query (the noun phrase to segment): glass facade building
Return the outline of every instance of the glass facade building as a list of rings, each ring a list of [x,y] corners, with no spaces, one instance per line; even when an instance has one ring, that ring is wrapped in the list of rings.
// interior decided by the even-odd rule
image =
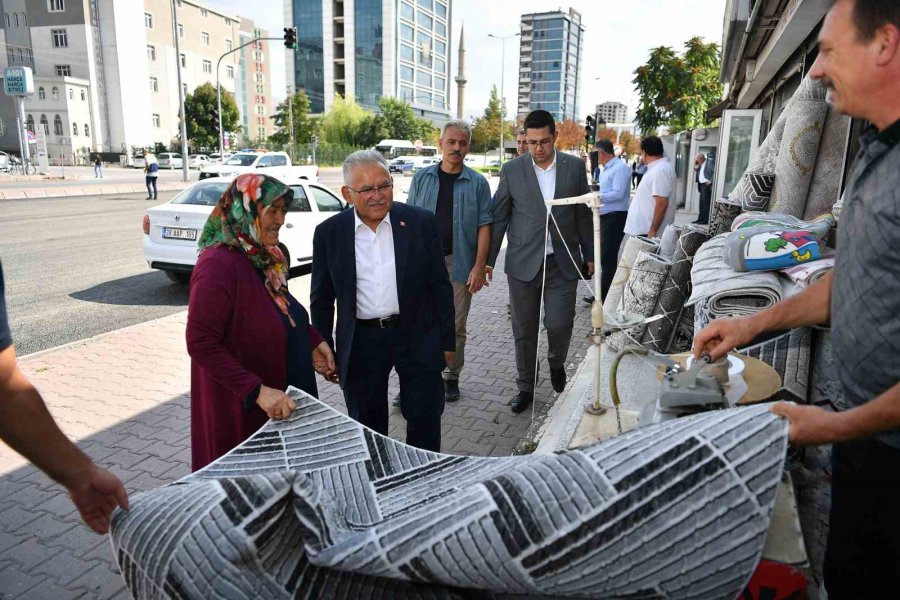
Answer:
[[[534,13],[521,16],[520,44],[518,114],[523,117],[533,110],[543,109],[551,113],[557,121],[578,118],[579,108],[577,99],[580,82],[580,70],[584,31],[581,22],[581,15],[572,8],[568,13],[558,12]]]
[[[295,89],[305,89],[310,98],[312,113],[322,113],[328,108],[336,95],[354,98],[358,104],[370,110],[377,109],[379,98],[386,96],[406,100],[419,115],[440,124],[450,118],[449,62],[452,0],[285,0],[286,11],[298,28],[298,49],[288,67]]]

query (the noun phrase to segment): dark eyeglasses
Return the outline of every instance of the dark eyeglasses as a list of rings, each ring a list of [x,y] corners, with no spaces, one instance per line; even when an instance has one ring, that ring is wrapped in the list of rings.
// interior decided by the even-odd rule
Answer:
[[[364,198],[368,198],[373,197],[377,194],[392,189],[393,185],[393,180],[387,182],[375,187],[365,187],[357,190],[347,186],[348,189],[353,192]]]

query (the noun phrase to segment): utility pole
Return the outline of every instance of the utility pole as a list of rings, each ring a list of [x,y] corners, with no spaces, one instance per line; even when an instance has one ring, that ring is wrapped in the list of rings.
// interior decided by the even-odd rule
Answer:
[[[171,0],[171,8],[173,24],[173,35],[175,43],[176,57],[176,65],[178,88],[180,103],[181,133],[182,143],[182,161],[183,181],[187,183],[189,176],[189,163],[185,106],[185,96],[182,82],[181,59],[178,31],[176,0]]]
[[[505,97],[504,82],[505,60],[505,40],[521,35],[521,33],[517,33],[506,36],[499,36],[492,34],[488,34],[489,37],[501,40],[501,81],[500,98],[501,102],[500,117],[500,151],[499,162],[502,167],[504,154],[504,135]]]
[[[290,136],[290,144],[289,148],[290,156],[292,163],[294,163],[294,156],[293,152],[295,143],[294,122],[293,115],[293,95],[292,90],[290,86],[288,86],[287,91],[288,94],[289,108]]]

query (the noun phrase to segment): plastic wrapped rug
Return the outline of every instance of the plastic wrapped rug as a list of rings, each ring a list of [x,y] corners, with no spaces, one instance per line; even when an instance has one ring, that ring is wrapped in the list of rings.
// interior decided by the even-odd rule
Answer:
[[[622,303],[622,312],[648,317],[652,315],[661,291],[662,291],[671,262],[655,254],[640,252],[634,264],[623,294]],[[617,331],[608,336],[607,345],[614,350],[620,350],[629,345],[641,340],[645,326],[640,324],[625,331]]]
[[[111,528],[112,548],[133,598],[299,598],[341,600],[455,598],[470,590],[592,598],[731,599],[739,596],[760,559],[787,448],[787,423],[761,406],[711,412],[642,429],[589,446],[556,454],[501,458],[462,457],[424,452],[374,433],[301,392],[290,389],[298,407],[289,420],[269,423],[228,455],[176,483],[133,497],[130,512],[116,511]]]
[[[621,310],[621,302],[625,285],[629,278],[632,267],[640,251],[656,253],[659,246],[658,241],[638,236],[628,236],[625,241],[625,245],[612,283],[603,304],[604,312],[614,313]]]

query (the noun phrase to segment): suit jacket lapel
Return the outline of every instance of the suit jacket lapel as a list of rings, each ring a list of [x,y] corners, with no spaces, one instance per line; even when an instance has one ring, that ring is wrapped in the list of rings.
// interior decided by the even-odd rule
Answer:
[[[565,181],[566,169],[564,161],[560,160],[561,156],[557,150],[556,155],[556,173],[555,182],[554,199],[562,198],[565,197]]]
[[[403,206],[395,202],[391,208],[390,215],[392,234],[394,245],[394,253],[397,285],[398,301],[402,296],[402,292],[406,271],[407,253],[409,238],[409,229],[406,225],[403,215],[405,211]]]
[[[355,209],[350,208],[347,213],[346,223],[342,224],[344,231],[344,235],[340,236],[342,240],[341,259],[346,266],[347,264],[348,280],[347,285],[351,288],[352,292],[351,296],[353,305],[353,314],[356,315],[357,287],[357,277],[355,257],[355,236],[356,232],[355,213]]]

